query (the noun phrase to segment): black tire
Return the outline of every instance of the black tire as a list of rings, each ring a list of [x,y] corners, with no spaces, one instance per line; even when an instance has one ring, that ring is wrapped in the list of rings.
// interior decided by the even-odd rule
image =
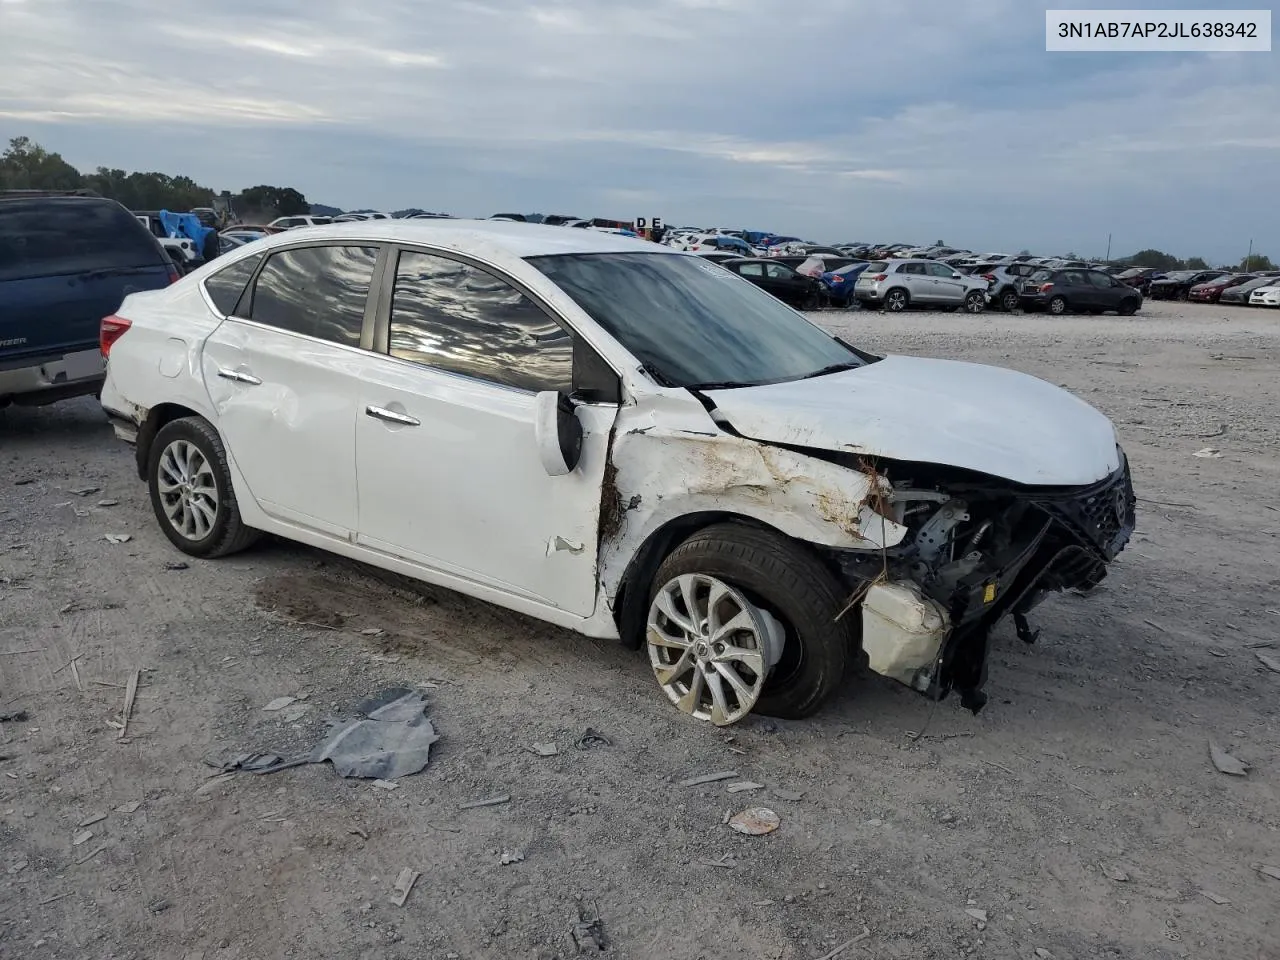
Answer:
[[[974,314],[982,313],[985,308],[986,300],[985,294],[979,291],[972,291],[966,295],[964,302],[964,309],[967,313]]]
[[[1007,312],[1013,312],[1020,306],[1020,298],[1018,292],[1012,288],[1008,288],[1001,293],[999,300],[1001,308]]]
[[[221,557],[244,550],[260,538],[261,532],[243,523],[232,485],[224,446],[217,432],[209,422],[197,416],[173,420],[158,431],[149,449],[147,482],[154,513],[164,533],[179,550],[191,556],[203,558]],[[185,441],[195,447],[210,468],[217,497],[214,519],[207,534],[200,539],[186,538],[174,525],[165,511],[164,497],[159,488],[160,463],[165,450],[176,441]]]
[[[1138,311],[1138,303],[1136,299],[1132,298],[1127,298],[1121,302],[1118,311],[1119,315],[1124,316],[1132,316]]]
[[[909,307],[910,299],[906,290],[901,288],[895,288],[890,290],[885,294],[884,301],[884,309],[890,312],[901,312]]]
[[[1060,296],[1055,296],[1048,301],[1047,306],[1048,312],[1053,315],[1064,315],[1067,311],[1067,304],[1065,299]]]
[[[753,603],[757,603],[782,622],[787,635],[784,650],[752,712],[788,719],[798,719],[813,715],[840,684],[852,655],[853,645],[848,616],[835,620],[847,603],[847,592],[811,552],[775,533],[740,523],[715,524],[696,533],[670,553],[657,570],[650,588],[650,605],[660,588],[674,578],[687,573],[702,573],[719,578],[743,591]]]

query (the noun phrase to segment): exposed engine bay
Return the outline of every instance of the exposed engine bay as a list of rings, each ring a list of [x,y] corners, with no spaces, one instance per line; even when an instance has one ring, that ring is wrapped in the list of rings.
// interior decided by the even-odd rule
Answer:
[[[1089,591],[1105,578],[1107,564],[1123,549],[1135,527],[1136,505],[1128,462],[1119,450],[1120,467],[1110,476],[1090,486],[1065,488],[1026,487],[971,472],[925,464],[860,461],[855,468],[876,473],[881,492],[876,509],[910,530],[899,545],[876,551],[837,551],[837,559],[856,592],[861,591],[863,649],[870,667],[937,700],[956,690],[964,705],[975,713],[983,707],[989,632],[998,622],[1011,615],[1019,638],[1030,645],[1038,638],[1026,615],[1052,591]]]

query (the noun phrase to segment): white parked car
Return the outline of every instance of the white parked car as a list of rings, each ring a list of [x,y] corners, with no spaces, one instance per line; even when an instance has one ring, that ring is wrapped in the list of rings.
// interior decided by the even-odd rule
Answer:
[[[297,216],[279,217],[272,221],[269,226],[281,228],[285,230],[305,226],[327,225],[333,222],[332,218],[324,216],[298,215]]]
[[[159,292],[132,294],[101,327],[108,372],[100,400],[121,438],[132,443],[160,528],[176,548],[194,557],[218,557],[248,547],[262,530],[449,588],[597,637],[616,637],[644,651],[661,690],[681,711],[721,725],[755,710],[788,718],[809,715],[840,685],[852,660],[936,698],[954,689],[974,711],[982,706],[988,633],[1009,615],[1029,642],[1026,612],[1052,591],[1096,586],[1133,531],[1135,502],[1128,465],[1106,416],[1054,385],[1014,371],[945,360],[871,355],[837,339],[759,288],[712,263],[632,238],[521,223],[393,220],[335,225],[249,244]]]
[[[982,277],[966,276],[950,265],[928,259],[915,258],[873,261],[860,273],[853,291],[858,300],[867,305],[878,305],[891,312],[898,312],[912,306],[926,306],[948,308],[962,307],[969,313],[981,313],[987,304],[988,281]]]
[[[1280,307],[1280,281],[1275,285],[1271,285],[1255,288],[1250,294],[1249,302],[1251,306]]]

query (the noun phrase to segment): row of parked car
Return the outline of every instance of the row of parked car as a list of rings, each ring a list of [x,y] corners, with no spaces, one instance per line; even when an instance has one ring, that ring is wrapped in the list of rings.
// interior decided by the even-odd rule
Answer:
[[[1152,268],[1133,268],[1118,275],[1120,279],[1140,290],[1153,299],[1157,299],[1272,307],[1280,307],[1280,270],[1237,272],[1217,270],[1161,272]]]

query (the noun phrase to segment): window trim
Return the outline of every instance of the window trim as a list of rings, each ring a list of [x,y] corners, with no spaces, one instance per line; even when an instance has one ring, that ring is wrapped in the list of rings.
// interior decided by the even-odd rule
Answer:
[[[408,365],[415,370],[457,378],[492,388],[535,397],[536,391],[391,355],[389,351],[390,312],[393,300],[395,279],[401,253],[409,252],[434,256],[473,267],[510,285],[530,300],[570,336],[572,344],[571,376],[573,380],[573,393],[577,394],[578,354],[580,349],[589,350],[605,368],[612,372],[617,384],[617,401],[576,401],[585,405],[621,406],[626,400],[625,380],[612,362],[599,350],[558,310],[518,278],[492,264],[455,250],[421,243],[393,242],[384,245],[385,259],[381,265],[381,274],[375,271],[376,294],[369,298],[374,309],[370,351],[383,360]]]

